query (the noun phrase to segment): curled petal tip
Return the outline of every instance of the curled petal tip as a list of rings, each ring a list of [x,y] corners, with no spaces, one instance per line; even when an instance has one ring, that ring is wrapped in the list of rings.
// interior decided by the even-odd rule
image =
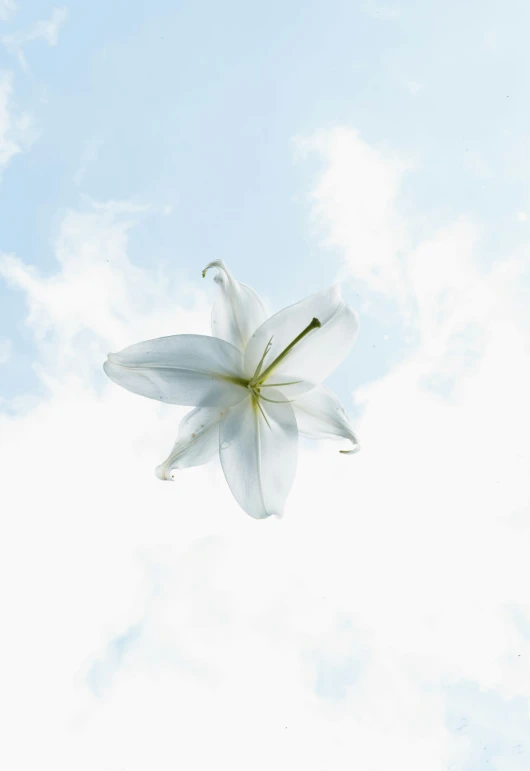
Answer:
[[[156,477],[162,481],[174,481],[174,478],[170,471],[169,476],[167,472],[167,467],[165,463],[163,463],[155,468],[155,473]]]
[[[360,444],[354,442],[352,448],[348,450],[340,450],[338,451],[342,454],[354,454],[360,451]]]
[[[214,260],[207,264],[203,270],[202,271],[202,277],[204,278],[205,277],[208,270],[212,268],[215,268],[226,271],[226,267],[223,261],[221,260]]]
[[[345,454],[354,454],[360,451],[360,444],[358,440],[356,435],[352,432],[346,437],[351,441],[353,447],[348,450],[339,450],[340,453]]]

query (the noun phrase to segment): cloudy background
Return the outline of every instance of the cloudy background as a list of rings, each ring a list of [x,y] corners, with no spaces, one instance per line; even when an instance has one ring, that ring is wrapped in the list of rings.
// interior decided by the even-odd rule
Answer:
[[[526,771],[530,766],[530,409],[530,112],[528,98],[528,3],[312,0],[306,3],[81,1],[55,8],[43,0],[0,0],[0,448],[2,532],[0,543],[2,766],[13,771],[51,767],[58,771],[192,771],[212,768],[329,771]],[[181,332],[207,333],[215,284],[199,275],[206,262],[220,257],[276,311],[340,278],[345,296],[361,315],[361,332],[352,354],[328,381],[344,403],[362,443],[359,455],[341,456],[334,444],[305,444],[284,520],[254,521],[239,510],[217,464],[180,472],[174,485],[157,481],[153,468],[166,457],[185,409],[143,400],[107,382],[100,367],[106,353],[142,339]]]

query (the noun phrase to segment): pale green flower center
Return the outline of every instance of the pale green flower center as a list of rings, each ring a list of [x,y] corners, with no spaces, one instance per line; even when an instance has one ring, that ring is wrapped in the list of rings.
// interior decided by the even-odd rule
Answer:
[[[254,405],[260,410],[263,417],[270,429],[270,425],[260,402],[261,399],[268,402],[277,403],[285,403],[293,400],[274,400],[264,396],[261,392],[261,388],[274,387],[280,387],[292,385],[302,382],[301,380],[276,383],[267,383],[265,382],[281,362],[298,343],[310,332],[314,329],[321,327],[321,323],[317,318],[313,318],[309,325],[275,358],[271,364],[262,372],[263,363],[271,347],[272,337],[267,344],[253,376],[246,386],[251,393]]]
[[[282,400],[277,400],[266,397],[261,393],[261,389],[269,387],[280,387],[293,385],[302,382],[301,380],[276,383],[267,383],[265,382],[281,362],[300,341],[314,329],[321,327],[321,323],[317,318],[313,318],[309,325],[280,353],[266,369],[262,372],[263,363],[270,350],[273,337],[271,337],[266,346],[263,354],[257,366],[253,376],[249,381],[243,378],[228,376],[220,376],[227,381],[248,388],[251,394],[254,406],[260,410],[270,429],[269,423],[261,405],[260,400],[275,403],[285,403],[293,401],[288,399]]]

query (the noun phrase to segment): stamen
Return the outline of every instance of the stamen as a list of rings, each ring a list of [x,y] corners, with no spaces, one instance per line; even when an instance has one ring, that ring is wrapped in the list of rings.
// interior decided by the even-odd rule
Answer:
[[[290,399],[292,400],[276,400],[268,398],[260,394],[260,398],[268,402],[275,403],[291,403],[295,401],[296,400]]]
[[[317,318],[313,318],[309,325],[286,347],[266,369],[263,373],[254,376],[251,382],[253,385],[258,384],[261,386],[263,382],[286,356],[297,343],[314,329],[321,327],[321,323]],[[261,368],[262,361],[258,367]]]
[[[272,430],[272,429],[265,413],[262,406],[261,406],[259,397],[255,396],[255,402],[260,410],[263,417],[266,423],[270,430]]]
[[[257,367],[252,379],[252,383],[256,380],[260,373],[264,360],[270,349],[273,337],[272,335],[266,346],[263,354]]]
[[[293,384],[298,384],[304,382],[301,380],[297,381],[292,381],[281,383],[262,383],[260,384],[260,388],[267,387],[276,387],[285,386]]]

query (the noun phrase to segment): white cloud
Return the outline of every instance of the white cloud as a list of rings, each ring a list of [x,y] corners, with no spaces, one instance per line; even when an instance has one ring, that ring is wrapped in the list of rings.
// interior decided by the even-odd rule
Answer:
[[[81,212],[71,210],[65,216],[55,243],[56,254],[62,270],[56,275],[45,277],[13,255],[4,255],[0,261],[0,273],[9,283],[25,292],[28,306],[27,324],[32,329],[40,347],[40,363],[46,376],[57,373],[71,372],[76,375],[85,375],[111,349],[122,348],[124,339],[157,336],[171,333],[176,325],[181,327],[192,322],[194,315],[175,306],[167,285],[167,276],[160,270],[147,274],[129,263],[125,252],[129,229],[138,217],[147,211],[147,207],[112,202],[104,205],[96,204]],[[196,295],[193,288],[182,285],[182,294]]]
[[[518,607],[529,620],[530,608],[525,588],[530,578],[527,554],[530,535],[525,519],[530,502],[527,478],[530,456],[526,439],[530,426],[526,395],[530,390],[530,314],[526,299],[530,277],[530,243],[523,243],[512,257],[504,255],[487,270],[480,259],[481,226],[461,218],[408,250],[407,222],[399,214],[399,161],[374,151],[354,133],[341,130],[319,135],[307,145],[318,148],[326,164],[311,198],[327,244],[343,248],[346,269],[355,280],[362,279],[368,292],[376,291],[401,300],[403,327],[413,327],[419,342],[410,355],[392,372],[356,395],[365,412],[359,431],[363,447],[351,479],[351,492],[357,512],[355,542],[348,542],[340,557],[338,541],[331,543],[324,565],[351,563],[344,573],[344,587],[369,586],[356,608],[358,623],[381,635],[375,647],[393,646],[395,664],[409,660],[421,679],[450,683],[467,680],[504,698],[522,698],[528,710],[530,667],[525,663],[530,635],[520,633],[512,613]],[[502,733],[508,731],[509,722],[496,715]],[[377,250],[377,230],[385,247]],[[367,208],[376,211],[376,217],[364,216]]]
[[[68,11],[66,7],[54,7],[50,19],[37,21],[26,31],[11,33],[0,36],[0,42],[3,44],[7,51],[16,56],[21,67],[27,72],[29,68],[24,51],[24,47],[29,43],[39,40],[43,40],[51,47],[57,45],[59,37],[59,31],[68,17]]]
[[[330,132],[320,132],[309,138],[298,138],[296,144],[302,154],[316,153],[326,165],[310,197],[315,221],[324,231],[324,245],[344,256],[355,276],[381,291],[403,292],[403,279],[400,255],[408,244],[406,225],[396,206],[396,194],[405,171],[411,165],[384,149],[374,148],[362,140],[358,133],[348,128],[340,127]]]
[[[0,21],[8,21],[15,13],[17,9],[17,4],[12,0],[0,0]]]
[[[105,381],[100,369],[105,353],[141,339],[178,332],[208,332],[209,314],[204,282],[187,282],[172,268],[139,269],[127,256],[131,228],[146,208],[115,203],[67,212],[56,238],[57,274],[45,277],[13,255],[0,260],[0,274],[27,297],[29,327],[38,347],[37,369],[46,393],[32,408],[0,417],[0,468],[4,469],[3,500],[9,514],[1,549],[4,634],[0,676],[11,707],[4,724],[4,765],[18,771],[50,758],[58,771],[126,768],[130,771],[208,768],[220,759],[234,769],[307,768],[437,771],[464,766],[473,750],[470,730],[449,731],[446,714],[454,710],[523,742],[502,700],[518,698],[528,707],[530,638],[520,620],[530,621],[527,512],[529,503],[526,395],[529,389],[528,314],[524,286],[528,247],[486,272],[477,259],[481,227],[458,219],[413,248],[396,202],[404,163],[363,144],[357,134],[343,130],[317,139],[326,165],[312,197],[327,238],[371,291],[393,294],[392,275],[401,288],[404,312],[420,343],[398,367],[360,391],[362,453],[347,459],[328,447],[306,449],[284,519],[258,523],[245,516],[233,501],[217,465],[183,471],[174,484],[159,483],[152,470],[171,446],[181,410],[136,397]],[[497,767],[522,771],[500,747]],[[495,713],[480,701],[486,691],[501,701]],[[457,690],[463,682],[477,687],[474,699]],[[442,377],[451,384],[443,396],[435,380]]]

